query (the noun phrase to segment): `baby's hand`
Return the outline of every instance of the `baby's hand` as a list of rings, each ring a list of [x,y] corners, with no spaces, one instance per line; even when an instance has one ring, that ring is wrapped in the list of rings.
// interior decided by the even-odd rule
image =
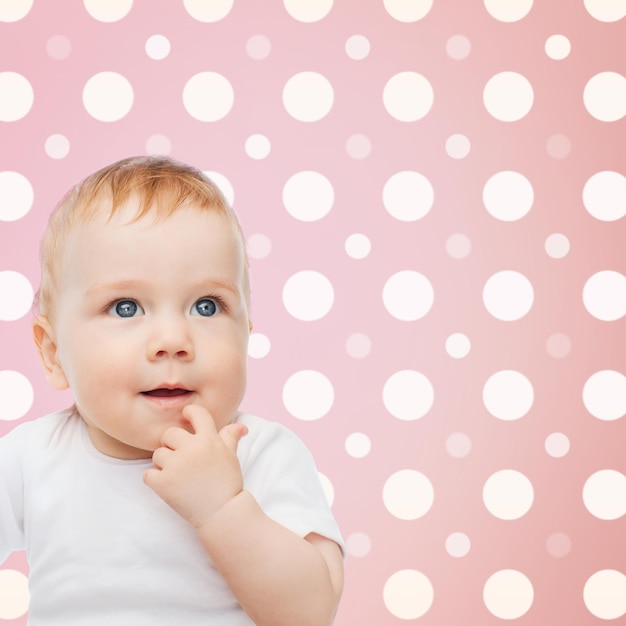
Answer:
[[[218,509],[243,490],[243,478],[236,452],[239,440],[247,433],[247,428],[240,424],[227,424],[218,433],[213,419],[207,410],[197,405],[189,405],[183,409],[183,421],[189,424],[193,432],[177,427],[168,428],[161,438],[161,447],[155,450],[152,458],[155,467],[144,472],[144,482],[181,516],[197,528],[202,527]]]

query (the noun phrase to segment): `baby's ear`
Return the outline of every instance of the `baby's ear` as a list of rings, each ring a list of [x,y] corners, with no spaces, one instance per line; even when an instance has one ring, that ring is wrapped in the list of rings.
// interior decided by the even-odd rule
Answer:
[[[39,315],[35,319],[33,325],[33,336],[49,383],[55,390],[63,390],[68,389],[69,385],[57,356],[57,346],[53,329],[48,319],[44,316]]]

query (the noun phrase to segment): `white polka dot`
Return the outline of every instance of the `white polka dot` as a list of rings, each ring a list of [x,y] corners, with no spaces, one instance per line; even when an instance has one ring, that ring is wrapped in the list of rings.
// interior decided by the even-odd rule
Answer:
[[[555,432],[548,436],[545,441],[545,451],[551,456],[555,458],[562,458],[569,452],[570,446],[570,442],[568,437],[562,433]]]
[[[85,108],[90,115],[97,120],[105,122],[112,122],[120,120],[128,114],[133,105],[134,98],[133,89],[129,81],[119,73],[107,71],[93,75],[84,86],[82,97]]]
[[[515,72],[506,71],[497,74],[490,78],[484,89],[483,100],[488,113],[498,120],[506,122],[511,122],[519,120],[526,116],[532,108],[534,97],[532,85],[523,75]]]
[[[205,122],[213,122],[224,118],[231,110],[234,100],[234,91],[229,81],[221,74],[214,72],[200,72],[191,77],[187,82],[183,91],[183,99],[184,107],[193,118]]]
[[[253,134],[246,139],[245,146],[246,154],[251,158],[258,160],[266,158],[269,154],[271,150],[271,144],[269,140],[266,136],[259,134]]]
[[[353,35],[347,39],[345,46],[345,50],[348,57],[354,60],[362,60],[368,56],[371,48],[369,40],[364,35]]]
[[[509,23],[518,21],[524,18],[530,11],[533,5],[533,0],[484,0],[485,7],[490,15],[496,20]]]
[[[587,608],[594,616],[604,620],[614,620],[626,615],[626,575],[617,570],[606,569],[595,572],[585,583],[583,594],[584,602]]]
[[[446,440],[446,450],[451,457],[458,458],[462,458],[468,456],[471,451],[472,445],[471,439],[464,433],[456,432],[458,433],[451,433]]]
[[[614,421],[626,415],[626,378],[622,373],[612,370],[602,370],[594,373],[587,380],[583,388],[583,403],[591,415],[603,421]]]
[[[428,378],[421,373],[413,370],[400,370],[389,377],[383,387],[383,401],[386,408],[395,418],[405,421],[413,421],[421,418],[429,412],[434,402],[434,389]]]
[[[513,421],[521,418],[526,415],[533,405],[534,393],[533,386],[527,377],[515,370],[501,370],[490,376],[483,387],[483,401],[486,408],[494,417],[506,421]]]
[[[283,0],[285,8],[291,17],[301,22],[310,23],[322,20],[331,11],[333,4],[333,0]]]
[[[533,503],[534,493],[532,484],[525,475],[515,470],[506,469],[493,473],[484,484],[482,497],[484,504],[490,513],[495,517],[502,520],[514,520],[523,517],[530,509]]]
[[[326,216],[333,206],[334,198],[334,190],[329,180],[320,173],[312,171],[303,171],[292,175],[283,187],[283,203],[286,209],[291,216],[301,221],[310,222],[319,220]]]
[[[497,319],[504,321],[514,321],[522,318],[531,310],[534,299],[534,292],[531,282],[522,274],[515,271],[505,270],[494,274],[486,281],[483,291],[483,301],[486,308],[491,315]]]
[[[466,534],[459,532],[452,533],[446,538],[445,547],[449,555],[458,558],[466,556],[469,552],[471,548],[471,542],[469,538]]]
[[[21,572],[9,569],[0,570],[0,619],[5,620],[11,620],[16,619],[26,614],[28,610],[30,599],[27,576]]]
[[[607,71],[596,74],[588,81],[584,89],[583,95],[584,105],[591,116],[600,121],[611,122],[619,120],[626,115],[626,77],[616,72]]]
[[[33,0],[12,0],[6,1],[0,3],[0,22],[16,22],[24,18],[30,11],[33,5]]]
[[[402,520],[413,520],[418,519],[426,515],[432,506],[434,499],[434,489],[429,479],[423,474],[415,470],[407,469],[395,472],[385,482],[383,489],[383,499],[386,509],[395,517]]]
[[[405,122],[413,122],[425,117],[432,108],[434,97],[433,89],[429,81],[423,76],[417,72],[404,71],[393,76],[386,84],[383,91],[383,102],[386,110],[395,119]]]
[[[550,555],[559,558],[566,556],[571,551],[571,539],[565,533],[557,532],[549,536],[546,542],[546,549]]]
[[[567,237],[560,233],[554,233],[547,238],[545,242],[545,249],[548,256],[557,259],[563,258],[569,253],[570,247],[570,243]]]
[[[248,354],[251,358],[260,359],[265,357],[269,354],[271,346],[269,338],[265,335],[261,333],[252,333],[249,338],[248,349]]]
[[[186,10],[195,20],[206,23],[210,23],[220,21],[228,15],[232,8],[235,0],[212,0],[208,2],[205,0],[184,0],[184,5]]]
[[[108,23],[118,21],[124,18],[128,14],[131,9],[133,4],[133,0],[83,0],[83,3],[88,13],[95,19],[99,21]]]
[[[606,469],[595,472],[587,479],[583,488],[583,500],[586,508],[593,516],[603,520],[614,520],[626,515],[626,477],[618,471],[610,469]]]
[[[471,51],[471,42],[465,35],[453,35],[446,41],[446,51],[449,57],[455,60],[461,60],[467,58]]]
[[[411,620],[421,617],[428,612],[432,605],[434,594],[433,586],[428,578],[422,573],[415,570],[405,569],[396,572],[387,579],[383,589],[383,598],[385,606],[391,614],[400,619]]]
[[[546,342],[546,348],[549,355],[555,358],[564,358],[570,354],[572,347],[572,343],[569,337],[562,333],[553,333],[548,338]]]
[[[48,137],[46,140],[44,148],[46,153],[50,158],[57,159],[65,158],[69,154],[70,148],[70,141],[63,135],[59,134],[55,134]]]
[[[62,60],[66,58],[70,55],[72,48],[71,42],[67,37],[60,35],[51,36],[46,43],[46,51],[49,57],[56,60]]]
[[[321,373],[313,370],[302,370],[291,375],[284,385],[282,393],[283,404],[288,412],[295,418],[306,421],[313,421],[323,417],[331,410],[334,400],[334,389],[328,378]]]
[[[454,333],[449,335],[445,343],[445,348],[448,355],[454,358],[459,359],[463,358],[469,354],[471,346],[471,342],[467,336],[461,333]]]
[[[146,142],[146,153],[153,155],[166,155],[170,153],[172,148],[171,141],[167,136],[159,134],[154,134],[149,137]]]
[[[626,0],[584,0],[584,5],[589,14],[596,19],[603,22],[613,22],[618,21],[626,15]]]
[[[561,60],[566,58],[569,54],[571,50],[571,44],[568,38],[563,35],[558,34],[550,36],[546,41],[545,48],[547,56],[554,60]]]
[[[368,535],[364,533],[356,532],[358,533],[353,533],[347,537],[346,543],[346,547],[349,554],[354,557],[360,558],[368,555],[371,550],[371,541]]]
[[[305,71],[293,75],[284,86],[282,97],[285,109],[294,119],[305,122],[313,122],[324,118],[331,110],[334,100],[334,92],[331,83],[321,74],[310,71]]]
[[[293,274],[285,283],[282,294],[283,303],[287,311],[295,318],[302,321],[314,321],[325,317],[331,309],[334,301],[334,290],[330,281],[321,273],[309,270],[305,270]]]
[[[620,173],[612,171],[601,171],[591,176],[584,185],[583,192],[583,202],[586,209],[592,216],[599,220],[609,222],[621,219],[626,213],[626,177]]]
[[[488,212],[497,219],[508,222],[521,219],[529,212],[532,207],[534,199],[534,192],[532,184],[524,175],[514,171],[502,171],[491,176],[484,186],[483,191],[483,202]]]
[[[387,280],[383,289],[383,302],[386,309],[394,318],[404,321],[414,321],[422,318],[430,311],[434,300],[434,291],[430,282],[423,274],[409,270],[405,270],[396,273]]]
[[[372,343],[369,337],[362,333],[353,333],[346,339],[346,350],[349,355],[354,358],[363,358],[369,355],[372,347]]]
[[[0,221],[14,221],[18,220],[28,213],[32,207],[34,196],[32,187],[28,179],[20,173],[12,171],[0,171]],[[0,305],[0,310],[2,309],[2,305]]]
[[[458,159],[464,159],[469,153],[471,148],[471,144],[469,140],[465,135],[459,134],[454,134],[449,137],[446,142],[445,147],[447,153],[451,158]]]
[[[272,243],[269,237],[263,234],[257,233],[247,238],[247,250],[249,257],[257,259],[263,259],[268,257],[272,249]]]
[[[4,72],[0,72],[0,122],[13,122],[23,118],[29,113],[33,104],[34,98],[33,90],[28,80],[20,74],[15,72],[8,71]]]
[[[246,45],[246,52],[253,60],[262,60],[268,57],[271,51],[271,42],[265,35],[254,35],[247,40]]]
[[[416,171],[401,171],[391,176],[384,185],[383,194],[383,202],[386,209],[393,217],[401,221],[409,222],[421,219],[431,210],[434,200],[434,191],[431,183],[426,177]]]
[[[234,189],[229,179],[221,173],[213,171],[204,171],[203,173],[210,178],[210,179],[220,190],[231,207],[234,203]]]
[[[345,445],[346,450],[349,455],[355,458],[362,458],[368,455],[371,449],[371,441],[369,437],[363,433],[356,432],[351,434],[346,438]]]
[[[367,236],[356,232],[348,237],[345,242],[345,249],[347,254],[352,258],[360,260],[368,256],[371,250],[371,242]]]
[[[430,11],[433,4],[433,0],[384,0],[384,6],[390,16],[399,21],[407,23],[418,21],[425,17]]]
[[[157,34],[149,37],[146,42],[145,46],[145,50],[148,57],[154,60],[162,60],[170,54],[171,48],[171,44],[167,37]]]
[[[333,485],[329,478],[324,474],[318,471],[318,475],[328,504],[331,508],[333,506],[335,494]]]
[[[592,275],[586,282],[583,288],[583,301],[586,309],[594,318],[604,321],[614,321],[623,317],[626,313],[626,277],[621,273],[610,270],[605,270]]]
[[[363,159],[370,155],[372,147],[371,142],[367,136],[360,134],[357,134],[350,136],[346,142],[346,150],[349,156],[355,159]]]
[[[34,292],[30,282],[24,275],[15,271],[7,270],[5,271],[0,271],[0,321],[13,321],[21,318],[31,311],[33,303]]]
[[[557,159],[565,159],[571,152],[572,148],[572,144],[570,140],[566,135],[560,134],[554,134],[549,137],[546,143],[546,150],[551,157]]]
[[[495,572],[488,578],[483,589],[483,598],[486,608],[497,618],[509,620],[516,619],[527,613],[534,601],[534,591],[531,581],[522,573],[516,570],[506,569]]]
[[[457,259],[461,259],[466,257],[470,254],[472,247],[471,240],[464,234],[457,233],[448,237],[446,241],[446,250],[450,257]]]
[[[34,398],[34,393],[33,388],[29,380],[24,375],[19,372],[11,370],[0,370],[0,396],[3,400],[0,404],[0,421],[12,421],[20,419],[26,415],[31,408]]]

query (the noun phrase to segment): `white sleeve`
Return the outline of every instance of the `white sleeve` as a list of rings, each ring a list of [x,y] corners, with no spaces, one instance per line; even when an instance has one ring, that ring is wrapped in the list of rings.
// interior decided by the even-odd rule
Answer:
[[[311,453],[295,434],[279,424],[264,421],[244,414],[238,421],[248,426],[249,434],[241,440],[240,460],[244,477],[244,486],[254,497],[267,515],[301,537],[316,533],[335,541],[346,553],[340,531],[330,509]]]

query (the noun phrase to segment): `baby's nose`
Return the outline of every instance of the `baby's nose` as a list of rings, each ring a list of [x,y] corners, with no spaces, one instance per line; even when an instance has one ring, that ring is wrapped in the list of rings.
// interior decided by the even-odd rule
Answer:
[[[194,356],[193,342],[187,326],[184,322],[161,324],[155,329],[150,339],[148,350],[148,357],[152,359],[175,358],[183,360],[191,360]]]

